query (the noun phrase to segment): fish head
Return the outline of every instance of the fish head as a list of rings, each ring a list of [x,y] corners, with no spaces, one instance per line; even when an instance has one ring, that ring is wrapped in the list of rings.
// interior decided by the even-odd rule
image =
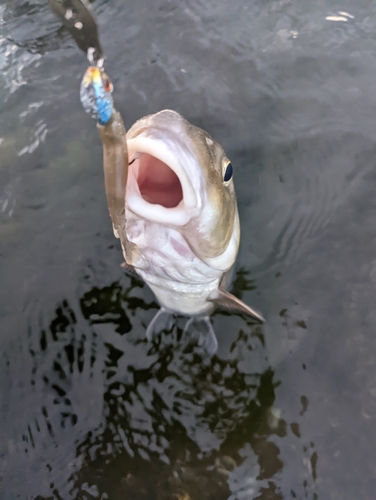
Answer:
[[[126,196],[128,209],[142,219],[155,222],[179,231],[197,257],[209,265],[226,270],[231,267],[236,257],[239,243],[239,226],[235,192],[233,181],[233,168],[222,147],[205,131],[191,124],[175,111],[166,110],[144,117],[135,123],[127,133],[127,142],[129,158],[129,166]]]
[[[80,93],[80,99],[84,110],[94,118],[101,125],[107,124],[111,119],[113,112],[113,98],[112,94],[113,88],[111,81],[104,71],[96,66],[90,66],[86,71],[81,82]]]

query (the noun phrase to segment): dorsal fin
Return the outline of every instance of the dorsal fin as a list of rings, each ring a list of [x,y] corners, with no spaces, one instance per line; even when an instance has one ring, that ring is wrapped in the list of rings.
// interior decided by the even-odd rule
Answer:
[[[223,288],[219,287],[216,291],[212,293],[208,300],[225,309],[231,311],[249,315],[254,318],[261,322],[265,321],[262,315],[258,313],[239,299]]]

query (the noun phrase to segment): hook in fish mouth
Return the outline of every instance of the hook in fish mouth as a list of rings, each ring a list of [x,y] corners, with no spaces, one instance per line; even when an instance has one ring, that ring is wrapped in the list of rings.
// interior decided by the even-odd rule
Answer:
[[[161,160],[151,154],[143,152],[132,153],[132,158],[129,162],[128,166],[132,169],[136,178],[140,194],[144,200],[151,204],[158,204],[166,208],[176,208],[183,199],[182,187],[179,178],[171,168]]]
[[[80,100],[85,111],[101,125],[104,125],[108,123],[113,113],[113,98],[112,94],[113,90],[113,84],[105,72],[100,68],[96,66],[90,66],[85,73],[82,80],[80,88]]]
[[[179,178],[173,170],[163,161],[157,157],[147,152],[137,152],[133,159],[130,161],[129,166],[135,164],[132,168],[137,170],[136,176],[140,194],[145,201],[150,204],[157,204],[167,208],[176,208],[183,200],[183,195],[182,186]]]
[[[207,197],[207,184],[211,169],[210,162],[211,155],[206,153],[207,149],[198,147],[203,135],[191,129],[191,125],[175,111],[167,109],[140,119],[129,129],[126,136],[129,161],[128,180],[126,198],[129,210],[143,219],[171,226],[182,227],[200,215],[205,205]]]
[[[155,138],[152,134],[148,136],[131,137],[127,137],[129,160],[129,167],[126,199],[130,210],[141,217],[152,221],[179,226],[187,224],[193,217],[197,215],[200,208],[200,194],[195,190],[188,172],[183,165],[189,158],[184,158],[184,162],[176,156],[176,152],[170,149],[167,141]]]

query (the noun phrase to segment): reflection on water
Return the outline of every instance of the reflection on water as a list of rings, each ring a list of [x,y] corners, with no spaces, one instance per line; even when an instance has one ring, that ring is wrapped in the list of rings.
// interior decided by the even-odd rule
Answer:
[[[160,499],[181,498],[230,499],[245,498],[282,498],[274,477],[283,469],[279,448],[270,438],[274,436],[284,437],[289,432],[279,410],[274,407],[276,380],[265,356],[263,335],[261,326],[251,327],[243,320],[225,359],[208,356],[193,344],[182,342],[182,328],[177,325],[150,345],[138,331],[142,330],[138,317],[139,310],[157,310],[157,303],[146,304],[137,296],[141,289],[136,280],[132,280],[124,290],[118,282],[104,288],[93,288],[80,298],[80,310],[74,311],[66,300],[57,308],[49,326],[40,329],[38,343],[29,343],[29,351],[33,360],[31,387],[44,395],[40,407],[24,432],[19,453],[25,452],[29,460],[39,459],[43,464],[54,498],[156,498]],[[66,467],[66,452],[74,448],[74,459]],[[299,438],[299,425],[293,422],[290,433]]]
[[[150,344],[145,341],[145,329],[158,308],[149,289],[121,272],[121,253],[111,231],[104,192],[101,150],[96,129],[79,104],[79,84],[87,62],[44,0],[6,1],[0,6],[0,417],[0,499],[110,498],[202,500],[348,499],[374,500],[376,483],[375,424],[376,404],[375,259],[376,47],[376,7],[370,2],[286,2],[160,1],[139,0],[126,6],[122,0],[92,1],[106,55],[106,69],[114,81],[115,97],[127,127],[141,116],[171,107],[218,139],[232,160],[243,234],[235,292],[266,315],[266,325],[258,328],[240,316],[217,313],[212,317],[220,348],[211,360],[182,331],[181,319]]]

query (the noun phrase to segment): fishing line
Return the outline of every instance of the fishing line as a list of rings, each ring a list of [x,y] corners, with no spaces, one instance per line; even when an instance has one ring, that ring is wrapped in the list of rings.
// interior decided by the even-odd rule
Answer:
[[[91,13],[88,5],[85,0],[47,0],[52,11],[58,16],[73,38],[80,49],[85,52],[90,65],[96,66],[103,71],[104,66],[104,57],[102,48],[100,43],[97,23]]]

